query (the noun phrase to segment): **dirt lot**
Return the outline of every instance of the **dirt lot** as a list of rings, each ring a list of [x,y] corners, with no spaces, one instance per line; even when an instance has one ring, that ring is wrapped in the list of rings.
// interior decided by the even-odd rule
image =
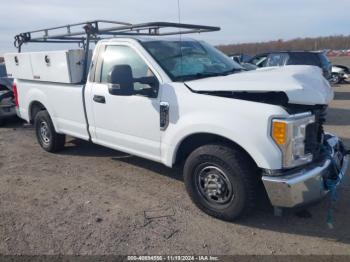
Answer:
[[[45,153],[38,145],[32,127],[24,127],[18,122],[12,122],[5,128],[0,128],[0,254],[182,254],[350,254],[350,229],[349,225],[350,209],[350,180],[346,179],[339,193],[340,198],[336,206],[334,230],[329,229],[326,224],[327,209],[328,201],[324,201],[304,212],[304,216],[289,212],[282,217],[274,217],[268,204],[264,204],[248,219],[235,223],[223,222],[212,218],[199,211],[191,202],[185,191],[179,170],[171,170],[155,163],[73,139],[70,139],[66,150],[57,155]],[[350,148],[350,85],[344,85],[336,88],[336,96],[329,111],[327,130],[337,133]]]

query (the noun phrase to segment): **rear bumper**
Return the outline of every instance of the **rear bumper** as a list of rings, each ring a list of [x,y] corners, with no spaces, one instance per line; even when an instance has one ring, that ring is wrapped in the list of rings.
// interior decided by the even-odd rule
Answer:
[[[1,119],[13,117],[17,115],[16,111],[16,107],[13,105],[1,105],[0,103],[0,117]]]
[[[15,105],[13,102],[12,92],[8,90],[6,91],[1,91],[0,94],[0,117],[1,119],[16,116],[16,112]]]
[[[286,207],[290,208],[314,202],[324,197],[328,192],[325,185],[325,181],[329,176],[333,170],[333,162],[329,159],[325,159],[323,162],[310,168],[301,170],[291,174],[276,177],[270,176],[263,176],[262,179],[269,198],[273,206],[280,207]],[[345,175],[349,162],[349,155],[343,157],[340,173]],[[339,145],[339,139],[333,136],[328,144],[334,149]]]

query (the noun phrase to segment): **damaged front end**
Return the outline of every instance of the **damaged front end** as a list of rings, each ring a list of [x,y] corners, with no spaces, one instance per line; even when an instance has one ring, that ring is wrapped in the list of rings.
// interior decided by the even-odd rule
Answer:
[[[236,91],[196,91],[192,90],[189,86],[187,86],[191,91],[196,93],[201,94],[216,96],[220,97],[237,99],[242,100],[263,103],[283,106],[287,106],[289,101],[288,97],[285,92],[280,91],[278,92],[271,91],[269,92],[258,92]]]
[[[329,134],[325,134],[324,141],[322,148],[322,153],[323,159],[318,161],[313,161],[312,163],[301,168],[276,172],[272,176],[272,172],[265,172],[262,178],[264,185],[272,205],[276,207],[286,207],[290,208],[299,206],[314,202],[325,196],[330,190],[329,185],[331,184],[337,186],[339,185],[345,174],[349,163],[349,156],[345,150],[343,144],[336,136]],[[330,181],[334,181],[334,183],[330,183]]]
[[[281,149],[283,157],[282,169],[276,170],[263,170],[262,180],[271,203],[274,207],[291,208],[300,206],[317,201],[325,196],[328,192],[332,192],[339,185],[345,174],[349,163],[349,152],[345,150],[343,143],[334,135],[325,133],[323,127],[326,120],[327,105],[307,105],[290,103],[287,94],[283,92],[256,92],[234,91],[194,91],[197,93],[222,97],[269,104],[281,106],[291,115],[285,119],[278,119],[280,123],[285,123],[286,141],[280,141],[286,145],[279,145],[278,141],[274,139],[276,143]],[[271,135],[273,138],[273,122],[271,128]]]
[[[286,116],[272,116],[269,124],[270,136],[281,153],[281,168],[277,170],[264,169],[262,179],[271,203],[275,207],[284,207],[291,208],[317,201],[338,186],[345,174],[349,163],[349,152],[345,150],[343,143],[335,136],[324,132],[323,126],[326,120],[327,106],[333,98],[334,94],[332,89],[317,68],[300,66],[264,71],[247,72],[224,77],[204,79],[184,83],[193,93],[267,104],[281,107],[289,114]]]
[[[284,157],[283,168],[279,170],[264,170],[262,178],[266,191],[273,206],[291,208],[301,206],[318,201],[328,193],[334,191],[343,179],[349,164],[349,153],[345,148],[341,140],[337,136],[324,132],[324,126],[326,119],[327,105],[299,105],[286,103],[283,107],[290,115],[292,119],[299,115],[302,120],[296,135],[291,134],[291,140],[286,142],[290,151],[283,152]],[[302,146],[299,145],[293,146],[294,141],[299,141]]]

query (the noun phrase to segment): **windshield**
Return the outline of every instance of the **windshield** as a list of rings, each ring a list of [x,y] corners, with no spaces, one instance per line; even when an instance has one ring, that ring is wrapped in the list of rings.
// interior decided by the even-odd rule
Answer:
[[[143,42],[142,44],[145,48],[154,58],[173,81],[181,81],[197,79],[207,77],[225,75],[244,70],[240,65],[215,48],[204,42],[194,41],[168,41],[158,40],[156,41],[151,41]]]

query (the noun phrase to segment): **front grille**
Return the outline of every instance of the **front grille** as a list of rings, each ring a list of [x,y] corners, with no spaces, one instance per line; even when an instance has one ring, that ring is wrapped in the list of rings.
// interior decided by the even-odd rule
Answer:
[[[306,127],[305,142],[305,154],[309,153],[313,154],[314,158],[314,159],[318,159],[321,155],[321,146],[323,143],[323,137],[324,133],[323,124],[325,123],[326,119],[326,112],[327,108],[326,106],[311,110],[312,112],[315,116],[315,123],[310,124]]]

